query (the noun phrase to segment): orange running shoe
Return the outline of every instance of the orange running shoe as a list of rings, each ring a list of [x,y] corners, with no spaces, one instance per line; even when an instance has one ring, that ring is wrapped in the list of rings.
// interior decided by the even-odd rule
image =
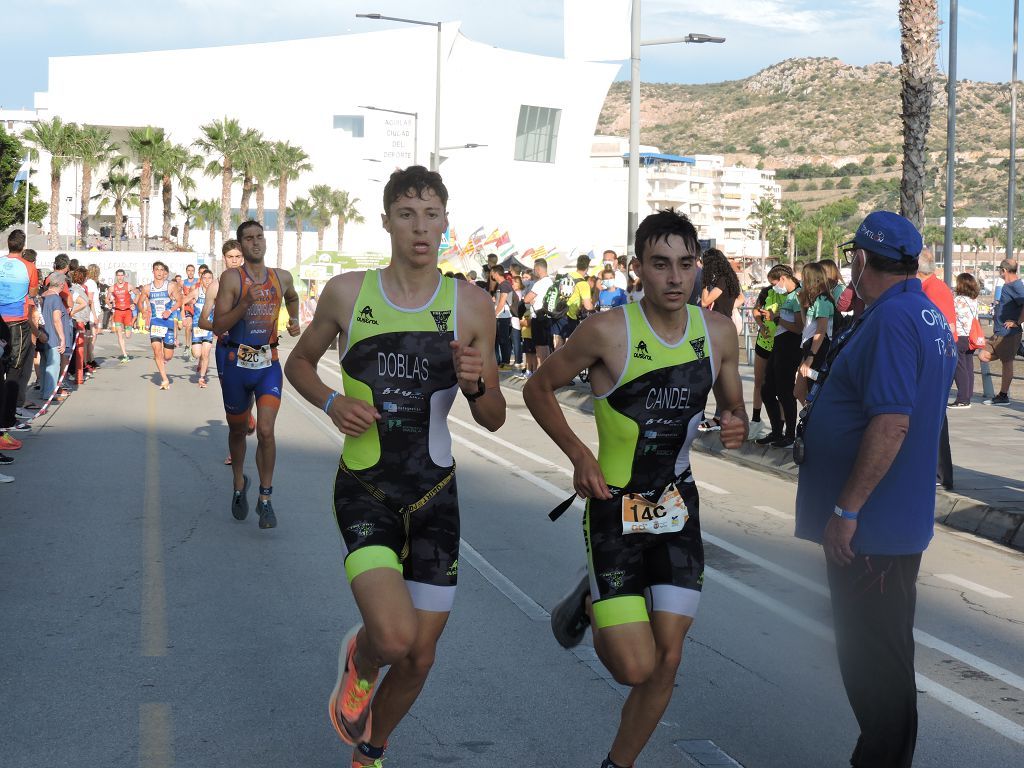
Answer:
[[[370,737],[372,720],[370,706],[376,682],[359,679],[354,662],[357,634],[363,625],[356,625],[345,636],[340,645],[338,679],[329,699],[329,713],[332,723],[341,739],[347,744],[354,746]]]
[[[22,446],[22,442],[13,437],[5,432],[0,435],[0,450],[19,450]]]

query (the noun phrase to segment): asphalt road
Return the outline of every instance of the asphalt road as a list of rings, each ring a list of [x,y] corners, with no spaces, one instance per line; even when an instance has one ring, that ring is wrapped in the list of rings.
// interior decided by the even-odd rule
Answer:
[[[279,528],[259,531],[254,515],[240,524],[229,514],[230,476],[224,465],[226,431],[217,384],[200,391],[180,359],[171,363],[172,390],[157,391],[151,361],[140,356],[123,367],[109,361],[83,389],[35,426],[8,472],[18,479],[0,489],[0,767],[111,766],[347,766],[347,752],[328,723],[326,701],[335,679],[337,642],[358,617],[344,575],[330,497],[341,440],[324,415],[287,391],[278,424],[278,468],[273,486]],[[545,513],[570,491],[568,464],[531,419],[517,393],[508,391],[509,420],[496,436],[476,427],[460,397],[451,421],[459,470],[463,540],[458,598],[426,690],[392,739],[387,766],[596,766],[606,755],[624,693],[601,669],[588,642],[574,653],[562,650],[551,637],[547,613],[569,586],[584,557],[578,512],[550,524]],[[833,651],[822,555],[817,548],[792,538],[793,483],[697,454],[708,569],[700,612],[688,639],[676,694],[638,766],[729,765],[810,768],[846,766],[857,732],[842,689]],[[1024,555],[965,535],[941,530],[924,558],[919,590],[917,650],[921,717],[917,766],[1012,766],[1024,753]],[[597,439],[591,417],[571,412],[569,421],[591,442]],[[334,357],[321,365],[326,382],[341,386]],[[103,335],[99,349],[110,355],[113,340]],[[137,336],[133,352],[146,354]]]

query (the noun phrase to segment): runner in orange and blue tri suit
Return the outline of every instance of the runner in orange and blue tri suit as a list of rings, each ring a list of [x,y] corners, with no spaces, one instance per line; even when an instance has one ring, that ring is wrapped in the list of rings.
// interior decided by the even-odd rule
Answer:
[[[200,280],[196,275],[196,267],[190,263],[186,268],[186,276],[182,282],[182,291],[184,303],[182,310],[182,317],[185,353],[184,359],[188,359],[188,355],[192,345],[195,302],[198,294]]]
[[[229,426],[229,442],[234,478],[231,511],[236,520],[244,520],[248,513],[248,478],[243,472],[248,413],[255,398],[257,414],[258,445],[256,459],[260,482],[258,508],[260,529],[276,527],[276,519],[271,503],[273,473],[276,456],[274,429],[281,398],[283,379],[277,351],[277,318],[283,301],[290,316],[287,329],[291,336],[299,336],[299,301],[290,272],[266,267],[264,263],[266,244],[262,225],[254,221],[246,221],[236,230],[245,263],[239,268],[225,271],[219,281],[213,320],[214,335],[227,333],[225,366],[220,373],[224,405]]]

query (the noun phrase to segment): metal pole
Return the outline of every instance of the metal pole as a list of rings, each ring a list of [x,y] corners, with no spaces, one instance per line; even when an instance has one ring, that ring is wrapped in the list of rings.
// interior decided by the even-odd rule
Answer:
[[[641,39],[640,32],[641,0],[633,0],[631,11],[631,47],[630,112],[628,182],[627,253],[629,257],[635,256],[635,233],[638,225],[639,189],[639,149],[640,127],[640,61]]]
[[[949,62],[947,86],[947,167],[943,264],[943,272],[944,280],[948,285],[952,285],[953,273],[952,251],[953,237],[954,185],[955,161],[956,60],[957,40],[957,0],[950,0],[949,44]]]
[[[1014,239],[1014,222],[1016,191],[1016,144],[1017,122],[1016,116],[1017,104],[1017,92],[1016,88],[1017,74],[1018,42],[1019,0],[1014,0],[1013,38],[1012,53],[1011,100],[1011,127],[1007,213],[1007,242],[1005,258],[1012,258]]]
[[[28,218],[29,214],[31,170],[30,164],[27,171],[25,184],[26,186],[25,194],[24,217],[24,230],[27,238],[29,230],[29,222]],[[25,162],[30,163],[30,155],[26,154]]]
[[[431,163],[431,170],[437,171],[439,167],[440,137],[441,99],[442,46],[442,26],[441,22],[437,22],[437,50],[436,73],[435,111],[434,118],[434,148]]]
[[[418,165],[418,113],[414,113],[414,159],[414,165]]]

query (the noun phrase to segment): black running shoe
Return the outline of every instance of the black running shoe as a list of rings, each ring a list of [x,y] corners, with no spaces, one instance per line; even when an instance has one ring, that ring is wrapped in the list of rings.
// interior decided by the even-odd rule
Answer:
[[[566,649],[572,648],[580,644],[590,623],[589,617],[585,608],[585,598],[590,589],[589,582],[589,574],[584,571],[579,582],[554,608],[551,613],[551,626],[555,639]]]
[[[0,454],[0,465],[6,465],[10,464],[14,462],[13,458],[4,454]]]
[[[783,434],[771,432],[755,440],[755,444],[762,446],[768,446],[783,438]]]
[[[775,448],[780,448],[782,449],[789,448],[793,445],[795,441],[795,437],[780,437],[770,444]]]
[[[243,475],[244,486],[242,490],[234,490],[232,495],[231,508],[232,514],[235,519],[240,521],[245,520],[249,512],[249,507],[247,497],[247,493],[249,486],[249,479],[247,475]]]
[[[259,516],[259,528],[264,529],[268,529],[276,527],[277,523],[275,515],[272,506],[271,502],[268,498],[267,500],[259,500],[257,504],[257,508]]]

